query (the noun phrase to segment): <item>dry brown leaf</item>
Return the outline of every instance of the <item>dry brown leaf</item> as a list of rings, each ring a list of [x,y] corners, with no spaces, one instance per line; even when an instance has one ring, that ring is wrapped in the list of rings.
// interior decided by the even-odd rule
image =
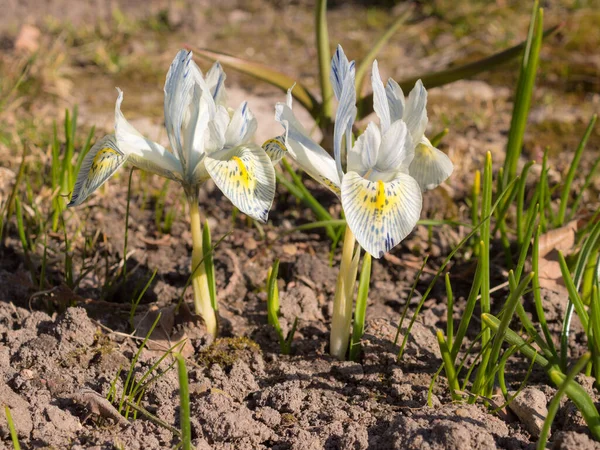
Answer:
[[[578,220],[572,220],[564,226],[547,232],[540,236],[539,243],[539,254],[540,258],[544,257],[554,250],[560,251],[563,253],[568,253],[573,249],[575,242],[575,236],[578,229]]]
[[[540,287],[554,291],[559,291],[564,289],[564,283],[558,259],[558,250],[552,250],[551,252],[545,255],[545,257],[540,257],[538,266]]]

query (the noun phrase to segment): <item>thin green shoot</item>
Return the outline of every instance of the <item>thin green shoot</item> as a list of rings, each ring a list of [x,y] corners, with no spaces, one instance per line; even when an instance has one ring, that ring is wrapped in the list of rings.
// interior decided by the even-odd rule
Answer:
[[[177,361],[179,385],[180,409],[180,420],[181,436],[182,450],[191,450],[192,446],[191,442],[190,401],[187,368],[186,370],[185,360],[181,354],[176,354]]]
[[[213,311],[218,311],[218,305],[216,289],[216,281],[214,265],[213,252],[211,233],[208,221],[206,219],[202,231],[202,238],[203,258],[208,285]]]
[[[394,345],[397,345],[401,330],[405,319],[408,313],[409,306],[412,299],[416,290],[417,285],[420,279],[428,261],[430,255],[426,255],[417,274],[407,297],[407,301],[399,321],[394,340]]]
[[[134,168],[131,168],[129,173],[128,186],[126,208],[125,223],[124,238],[124,242],[122,266],[122,275],[125,280],[127,276],[127,262],[128,240],[129,223],[130,213],[130,204],[131,198],[132,184],[133,174]]]
[[[0,216],[0,243],[3,239],[4,235],[5,224],[13,214],[13,205],[15,205],[15,200],[17,197],[17,192],[21,184],[24,177],[27,165],[26,164],[26,158],[28,153],[26,145],[24,146],[23,153],[21,161],[14,184],[11,190],[7,200],[3,207],[2,213]]]
[[[517,196],[516,219],[517,243],[520,247],[523,243],[524,225],[524,207],[526,192],[527,181],[527,177],[529,170],[534,163],[533,161],[528,161],[524,166],[521,173],[517,187]]]
[[[459,391],[459,386],[456,373],[454,369],[453,360],[447,343],[441,330],[438,330],[436,334],[443,362],[443,366],[447,377],[450,391],[452,399],[456,401],[461,399],[461,396],[456,392]]]
[[[361,342],[364,332],[366,316],[366,311],[368,300],[369,287],[371,274],[371,256],[369,253],[365,253],[360,275],[354,316],[353,330],[351,338],[349,353],[349,360],[353,361],[357,361],[361,351]]]
[[[155,269],[151,276],[141,291],[133,301],[131,307],[129,317],[129,321],[131,329],[135,329],[134,318],[138,307],[141,300],[151,285],[157,273],[158,269]]]
[[[319,77],[319,81],[322,99],[321,111],[322,115],[319,119],[331,119],[333,116],[333,106],[332,102],[333,96],[333,90],[329,76],[330,63],[331,59],[329,41],[329,36],[327,24],[327,0],[317,0],[315,11],[315,23],[316,41],[318,61]]]
[[[564,225],[565,221],[566,212],[573,182],[576,174],[579,167],[581,158],[586,145],[597,120],[597,116],[595,113],[590,120],[583,136],[575,152],[564,182],[560,199],[560,205],[554,226],[557,227]]]
[[[295,318],[292,326],[286,337],[284,335],[279,320],[280,303],[277,283],[277,279],[279,267],[279,261],[277,258],[269,270],[267,278],[267,314],[268,323],[273,326],[278,336],[281,354],[290,354],[292,341],[295,334],[298,323],[298,318]]]
[[[12,417],[9,407],[5,404],[5,413],[8,426],[10,433],[11,439],[13,446],[14,450],[20,450],[20,444],[18,440],[18,435]]]
[[[548,406],[548,410],[536,447],[537,450],[541,450],[545,449],[550,431],[551,425],[560,407],[560,404],[562,399],[566,393],[567,387],[574,382],[575,377],[582,371],[591,358],[591,353],[587,352],[576,362],[565,378]]]
[[[449,133],[449,129],[448,128],[444,128],[444,129],[435,135],[430,139],[431,144],[435,147],[439,146],[439,145],[444,137]]]
[[[454,301],[453,292],[450,279],[450,274],[446,272],[445,277],[445,283],[447,298],[447,315],[446,338],[447,344],[449,348],[452,348],[452,345],[454,337],[454,321],[453,317],[454,311]]]
[[[538,1],[536,0],[533,9],[517,84],[509,134],[504,165],[504,184],[516,177],[517,166],[522,150],[523,139],[532,98],[542,40],[544,35],[543,26],[543,9],[538,7]]]

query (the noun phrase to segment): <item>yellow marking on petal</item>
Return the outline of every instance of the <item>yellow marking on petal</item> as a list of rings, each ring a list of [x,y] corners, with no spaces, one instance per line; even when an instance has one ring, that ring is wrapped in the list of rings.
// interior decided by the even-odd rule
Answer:
[[[248,189],[250,182],[250,178],[247,170],[246,167],[243,162],[239,157],[235,156],[231,157],[237,164],[240,171],[240,176],[244,184]]]
[[[113,162],[112,158],[122,156],[118,152],[111,148],[106,147],[98,151],[92,162],[90,173],[90,178],[96,174],[101,171],[113,166]]]
[[[377,183],[377,189],[376,200],[375,204],[376,208],[382,210],[384,207],[386,203],[385,185],[384,185],[383,181],[379,180]]]

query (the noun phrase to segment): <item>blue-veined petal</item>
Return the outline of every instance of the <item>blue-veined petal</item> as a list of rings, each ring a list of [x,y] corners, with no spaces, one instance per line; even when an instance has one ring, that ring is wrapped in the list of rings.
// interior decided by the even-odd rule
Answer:
[[[423,136],[427,126],[428,120],[426,108],[427,100],[427,92],[422,83],[419,79],[409,94],[405,107],[403,119],[406,123],[414,143],[420,142]]]
[[[221,150],[225,145],[226,137],[225,139],[225,134],[229,125],[230,117],[226,107],[221,105],[217,106],[213,117],[209,120],[208,131],[209,133],[207,139],[204,144],[205,146],[206,153],[210,153]]]
[[[126,160],[126,155],[119,149],[114,135],[107,135],[98,141],[89,151],[84,158],[79,171],[70,202],[67,206],[71,207],[81,204],[88,196],[106,182]]]
[[[197,79],[194,69],[195,64],[192,59],[192,51],[180,50],[176,56],[171,65],[167,75],[164,87],[164,109],[165,125],[171,146],[178,155],[183,167],[187,166],[186,156],[183,149],[183,145],[181,137],[182,125],[192,99],[193,93],[193,87]]]
[[[404,94],[401,88],[397,82],[391,78],[389,78],[386,85],[386,94],[388,102],[390,113],[390,118],[392,123],[403,118],[404,111],[405,107],[405,101]]]
[[[253,137],[256,131],[257,126],[257,122],[249,107],[247,102],[243,102],[235,111],[228,125],[225,135],[225,147],[233,147],[248,143]]]
[[[363,176],[375,166],[378,158],[379,148],[381,144],[381,134],[377,125],[372,122],[370,122],[365,130],[357,139],[354,145],[348,154],[347,170],[356,172]]]
[[[277,103],[275,118],[283,126],[286,131],[286,147],[290,155],[303,170],[314,179],[328,188],[338,195],[340,191],[340,178],[337,171],[334,159],[319,145],[312,140],[302,125],[295,117],[290,107],[283,103]]]
[[[248,144],[205,157],[204,162],[206,169],[217,186],[230,201],[244,213],[263,223],[267,220],[269,210],[275,195],[275,173],[271,161],[262,148],[254,144]]]
[[[127,156],[127,159],[137,167],[160,175],[175,180],[182,180],[182,165],[175,155],[171,153],[159,144],[142,136],[125,118],[120,109],[123,98],[123,92],[117,88],[119,94],[115,106],[115,134],[117,145],[121,152]]]
[[[417,182],[410,175],[399,173],[389,182],[366,180],[354,172],[349,172],[343,177],[341,200],[347,223],[360,245],[375,258],[380,258],[405,238],[413,229],[419,219],[422,205],[421,191]]]
[[[343,85],[344,82],[349,73],[355,74],[355,62],[353,61],[349,62],[344,52],[342,47],[338,44],[331,62],[330,79],[336,99],[339,101],[341,97]]]
[[[285,146],[286,138],[285,134],[275,137],[268,140],[263,143],[262,147],[271,160],[274,165],[278,163],[283,157],[287,151],[286,144]]]
[[[333,144],[334,150],[334,156],[339,178],[341,179],[343,175],[342,156],[342,139],[346,136],[346,146],[347,152],[351,147],[351,133],[353,124],[357,113],[355,83],[354,71],[348,71],[342,85],[342,89],[336,114],[334,129],[334,140]]]
[[[217,60],[213,65],[206,75],[205,80],[207,86],[211,93],[214,100],[217,105],[225,105],[227,100],[227,96],[226,91],[224,84],[226,77],[226,75],[222,68],[221,64]]]
[[[373,104],[374,110],[378,117],[379,117],[382,135],[386,132],[390,126],[391,122],[390,114],[390,110],[385,89],[379,73],[377,60],[374,60],[372,67],[372,72],[371,77],[373,93]]]
[[[375,167],[378,172],[383,172],[394,173],[398,171],[402,171],[407,172],[414,155],[414,148],[411,137],[408,131],[407,125],[401,120],[392,123],[388,130],[382,137],[381,143]]]
[[[432,146],[430,142],[427,138],[423,137],[422,141],[416,146],[415,151],[414,158],[409,168],[409,174],[416,179],[423,191],[435,188],[450,176],[453,171],[453,165],[447,155],[438,149]]]

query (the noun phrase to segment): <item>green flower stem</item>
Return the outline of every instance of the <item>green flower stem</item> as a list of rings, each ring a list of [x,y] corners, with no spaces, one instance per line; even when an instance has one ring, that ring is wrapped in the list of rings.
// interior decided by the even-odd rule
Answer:
[[[208,279],[204,262],[203,248],[202,244],[203,240],[202,235],[201,217],[198,202],[197,191],[195,194],[187,196],[190,208],[190,214],[193,250],[192,253],[192,283],[194,295],[194,300],[195,312],[203,317],[208,332],[213,336],[216,336],[218,328],[216,314],[212,306]]]
[[[348,347],[352,314],[353,298],[352,300],[353,287],[356,280],[356,272],[352,266],[355,244],[355,238],[348,225],[345,232],[342,257],[336,287],[334,301],[330,340],[330,354],[341,360],[345,359],[346,351]]]
[[[319,77],[322,99],[322,108],[321,112],[324,118],[329,119],[333,118],[333,104],[332,106],[333,90],[329,78],[329,74],[331,58],[329,43],[329,37],[327,23],[327,0],[318,0],[316,7],[315,25],[319,67]]]

